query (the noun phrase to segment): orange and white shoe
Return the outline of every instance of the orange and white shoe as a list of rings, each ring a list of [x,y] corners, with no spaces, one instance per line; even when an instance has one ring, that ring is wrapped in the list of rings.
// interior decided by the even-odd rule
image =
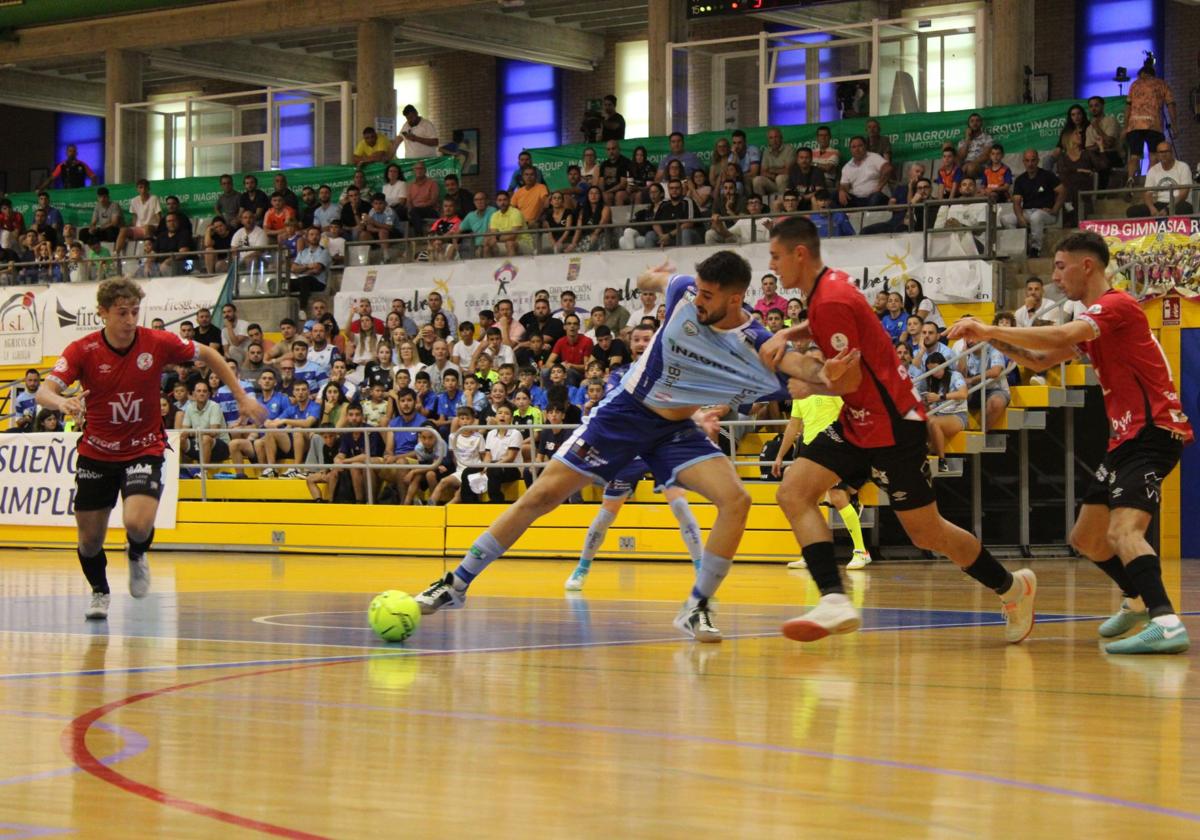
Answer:
[[[802,616],[786,621],[781,628],[782,635],[794,641],[811,642],[833,635],[849,633],[858,630],[861,626],[861,618],[846,595],[841,593],[831,593],[820,598],[817,605]]]
[[[1003,604],[1003,615],[1006,622],[1005,637],[1008,642],[1016,644],[1021,642],[1029,636],[1035,622],[1034,601],[1037,589],[1037,578],[1031,569],[1020,569],[1013,573],[1014,581],[1013,587],[1001,597]]]

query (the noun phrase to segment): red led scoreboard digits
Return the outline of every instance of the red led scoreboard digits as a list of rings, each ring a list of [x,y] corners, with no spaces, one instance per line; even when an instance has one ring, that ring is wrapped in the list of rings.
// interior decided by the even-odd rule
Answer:
[[[692,19],[719,16],[742,14],[788,8],[806,7],[835,1],[837,0],[692,0],[688,5],[688,17]]]

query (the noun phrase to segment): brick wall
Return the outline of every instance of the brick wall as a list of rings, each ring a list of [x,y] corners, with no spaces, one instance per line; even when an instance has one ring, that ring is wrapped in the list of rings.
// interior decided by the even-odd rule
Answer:
[[[1164,60],[1159,66],[1177,101],[1178,120],[1175,126],[1177,156],[1194,168],[1200,163],[1200,124],[1196,120],[1190,104],[1190,92],[1200,81],[1197,52],[1200,41],[1200,8],[1176,2],[1166,2]]]
[[[438,128],[440,138],[449,139],[454,129],[478,129],[480,133],[480,170],[478,175],[463,177],[463,187],[472,191],[482,189],[491,194],[496,188],[497,110],[496,58],[465,52],[440,53],[429,60],[428,101],[428,116]]]
[[[1074,0],[1038,0],[1035,4],[1035,48],[1032,68],[1036,74],[1050,74],[1050,99],[1070,98],[1075,95],[1075,49],[1064,48],[1064,38],[1067,44],[1073,44],[1076,24]]]

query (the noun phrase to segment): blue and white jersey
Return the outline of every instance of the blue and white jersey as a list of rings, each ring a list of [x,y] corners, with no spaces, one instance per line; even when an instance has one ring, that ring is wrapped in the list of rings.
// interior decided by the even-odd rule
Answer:
[[[764,325],[750,318],[738,328],[721,330],[700,323],[694,301],[697,293],[694,277],[676,274],[667,287],[665,320],[646,350],[623,378],[620,386],[647,407],[662,409],[723,404],[738,406],[778,392],[787,382],[766,369],[758,358],[758,349],[773,335]]]
[[[37,414],[36,391],[32,392],[26,391],[22,386],[21,390],[16,392],[14,399],[13,397],[14,416],[26,416],[32,419]]]
[[[309,359],[302,365],[296,368],[294,375],[294,380],[308,382],[312,398],[316,399],[319,394],[320,390],[328,379],[328,367],[324,367]]]
[[[1003,354],[994,347],[989,346],[983,353],[972,353],[966,357],[966,376],[979,376],[989,368],[998,366],[1002,369],[1006,367],[1008,363]],[[989,393],[1001,391],[1007,392],[1009,388],[1006,375],[989,381],[984,389]],[[986,360],[986,364],[981,366],[981,356]]]
[[[239,419],[239,411],[236,399],[228,387],[221,385],[212,397],[212,401],[216,403],[220,409],[227,425],[233,425]],[[254,384],[246,380],[238,380],[246,393],[252,393],[254,389]]]

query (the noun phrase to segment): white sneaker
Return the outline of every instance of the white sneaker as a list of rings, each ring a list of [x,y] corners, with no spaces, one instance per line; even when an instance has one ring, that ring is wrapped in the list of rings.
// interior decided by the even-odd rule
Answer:
[[[287,478],[289,479],[301,477],[301,473],[297,468],[293,468],[286,470],[283,474],[283,478]]]
[[[686,601],[672,623],[684,633],[700,642],[707,643],[716,643],[722,640],[721,631],[713,624],[712,615],[714,609],[707,598],[701,598],[694,605]]]
[[[1020,569],[1013,573],[1014,581],[1013,588],[1003,598],[1003,615],[1006,621],[1005,638],[1010,643],[1019,643],[1029,636],[1035,622],[1034,601],[1037,588],[1037,578],[1031,569]]]
[[[582,591],[589,570],[588,569],[577,566],[566,581],[564,585],[565,590],[570,591]]]
[[[859,629],[861,625],[861,618],[846,595],[839,593],[831,593],[820,598],[816,607],[799,617],[786,621],[781,628],[782,635],[794,641],[816,641],[832,634],[850,633]]]
[[[464,606],[467,592],[458,590],[454,586],[454,577],[453,572],[447,572],[444,577],[434,582],[415,598],[423,615],[433,614],[443,608],[458,609]]]
[[[852,558],[846,566],[847,570],[859,570],[864,568],[872,562],[872,558],[868,551],[854,549]]]
[[[1044,376],[1036,374],[1030,377],[1029,384],[1033,386],[1043,386],[1046,384],[1046,380]]]
[[[129,592],[133,598],[144,598],[148,593],[150,587],[151,577],[147,557],[143,555],[135,559],[130,557],[128,564],[129,568]]]
[[[267,468],[261,471],[261,478],[276,478],[276,471],[272,468]]]
[[[807,565],[805,560],[802,558],[797,560],[789,562],[787,565],[787,569],[807,569]]]
[[[89,605],[85,612],[85,618],[91,620],[101,620],[107,618],[111,597],[109,594],[96,591],[93,591]]]

